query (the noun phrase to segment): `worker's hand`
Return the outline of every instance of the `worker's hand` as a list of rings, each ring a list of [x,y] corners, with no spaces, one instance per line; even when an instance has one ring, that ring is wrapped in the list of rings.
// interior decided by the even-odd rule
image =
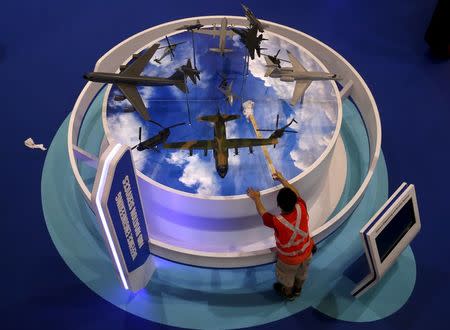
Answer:
[[[282,173],[276,170],[275,169],[275,173],[272,174],[272,178],[275,180],[280,181],[285,180],[285,179],[282,174]]]
[[[251,187],[247,189],[247,194],[252,200],[256,200],[256,199],[260,198],[260,192],[255,190]]]

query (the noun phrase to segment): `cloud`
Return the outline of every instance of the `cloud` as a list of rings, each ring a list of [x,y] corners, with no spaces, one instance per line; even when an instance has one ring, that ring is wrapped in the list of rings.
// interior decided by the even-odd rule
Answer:
[[[172,152],[169,157],[166,158],[167,163],[183,168],[183,172],[181,176],[178,180],[189,188],[196,188],[196,193],[204,195],[218,195],[220,191],[220,186],[216,174],[213,158],[206,160],[201,159],[197,153],[191,156],[185,151],[179,150],[181,151]]]
[[[111,135],[114,140],[122,144],[127,145],[131,147],[139,143],[138,137],[139,127],[141,126],[141,122],[136,113],[121,113],[108,116],[108,127]],[[144,169],[146,163],[148,151],[138,151],[135,148],[132,152],[135,165],[138,170],[141,171]],[[145,140],[148,136],[148,131],[145,125],[142,129],[142,139]]]
[[[233,43],[233,47],[237,48],[241,48],[242,46],[241,42],[240,41],[240,36],[238,35],[233,35],[232,39]]]

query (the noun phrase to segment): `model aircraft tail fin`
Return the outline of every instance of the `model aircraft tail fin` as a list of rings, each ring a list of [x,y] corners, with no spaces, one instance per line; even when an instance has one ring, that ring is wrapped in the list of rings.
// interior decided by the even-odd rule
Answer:
[[[213,52],[220,53],[223,55],[223,54],[232,52],[234,50],[225,48],[224,49],[216,48],[210,48],[209,50]]]
[[[183,93],[187,93],[188,91],[185,81],[184,73],[177,70],[173,75],[168,78],[169,79],[174,81],[174,86],[181,90]]]

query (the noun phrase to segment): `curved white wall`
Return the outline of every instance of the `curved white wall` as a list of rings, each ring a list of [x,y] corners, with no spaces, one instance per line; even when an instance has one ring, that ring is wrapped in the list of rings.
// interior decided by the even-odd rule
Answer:
[[[270,26],[268,30],[285,37],[301,45],[313,53],[320,61],[324,62],[329,70],[336,73],[342,77],[344,82],[352,80],[353,86],[350,94],[359,109],[367,129],[370,147],[370,162],[367,174],[361,186],[348,204],[337,214],[331,219],[311,233],[317,242],[329,235],[350,215],[361,199],[370,181],[380,154],[381,146],[381,129],[378,111],[374,100],[370,91],[356,70],[341,56],[329,47],[317,40],[299,31],[271,22],[265,22]],[[225,198],[233,204],[224,203],[224,197],[199,198],[160,185],[139,173],[139,180],[148,182],[150,196],[158,196],[156,200],[175,205],[180,205],[180,211],[192,216],[199,215],[199,210],[216,208],[220,213],[224,212],[231,217],[241,217],[254,214],[254,207],[251,201],[243,195]],[[175,28],[198,19],[205,25],[219,22],[223,16],[207,16],[184,19],[163,24],[146,30],[131,37],[114,47],[96,63],[95,71],[115,72],[120,64],[124,63],[132,54],[142,49],[151,41],[173,32]],[[103,85],[98,83],[89,82],[82,91],[74,107],[70,120],[68,138],[68,149],[70,162],[76,179],[86,200],[90,201],[91,195],[80,175],[73,152],[72,145],[77,145],[78,137],[82,121],[91,101]],[[331,145],[329,152],[324,153],[323,157],[308,171],[293,179],[307,199],[311,199],[317,190],[313,189],[322,179],[329,166],[334,145]],[[183,250],[177,252],[162,243],[152,246],[153,251],[160,251],[166,255],[171,254],[188,255],[196,252]],[[263,200],[272,205],[276,189],[268,189],[263,192]],[[204,264],[200,261],[196,264],[206,265],[221,264],[213,258],[221,256],[213,254],[205,257]],[[239,25],[245,25],[247,20],[243,17],[234,17],[227,17],[230,24]],[[254,257],[268,259],[267,251],[255,251]],[[186,262],[185,257],[178,256],[177,260]],[[195,205],[191,206],[192,197],[197,199]]]

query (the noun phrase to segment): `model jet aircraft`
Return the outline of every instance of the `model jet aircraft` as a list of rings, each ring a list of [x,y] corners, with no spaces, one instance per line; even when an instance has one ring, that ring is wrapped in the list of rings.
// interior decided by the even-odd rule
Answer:
[[[197,83],[197,79],[200,80],[200,71],[196,68],[192,67],[192,64],[190,59],[188,59],[186,65],[183,65],[179,68],[176,70],[180,70],[185,76],[189,77],[194,84],[196,84]]]
[[[173,85],[186,94],[187,90],[183,73],[177,70],[172,76],[166,78],[141,76],[141,74],[145,67],[159,47],[159,44],[155,44],[145,51],[142,55],[138,57],[130,64],[122,68],[122,72],[118,73],[90,72],[85,74],[84,78],[90,81],[105,83],[111,83],[116,85],[123,95],[123,99],[128,99],[128,100],[136,111],[141,115],[144,120],[148,121],[150,120],[150,116],[144,103],[138,91],[136,86],[168,86]],[[114,98],[117,100],[120,98]]]
[[[290,63],[288,60],[280,59],[279,60],[278,56],[280,52],[280,48],[275,55],[271,55],[260,53],[265,56],[266,56],[270,59],[272,63],[278,66],[278,68],[281,68],[281,62],[285,62]]]
[[[233,93],[232,88],[233,81],[229,82],[228,82],[227,78],[219,74],[220,75],[222,79],[221,82],[218,87],[219,91],[225,96],[227,103],[231,106],[232,106],[235,99],[239,97],[237,95]]]
[[[284,67],[280,68],[266,56],[265,57],[267,70],[265,74],[266,78],[268,76],[272,78],[278,78],[282,81],[287,82],[295,82],[295,86],[292,99],[291,99],[290,103],[293,107],[299,100],[303,98],[305,92],[312,82],[316,80],[337,80],[341,79],[335,74],[326,72],[315,72],[307,71],[293,55],[287,50],[288,57],[293,67]]]
[[[143,128],[139,127],[139,143],[131,148],[133,151],[136,147],[138,151],[142,151],[147,149],[151,149],[156,151],[160,151],[157,148],[158,146],[166,141],[170,134],[170,129],[178,126],[185,125],[185,123],[179,123],[165,128],[163,127],[159,124],[155,122],[153,122],[162,128],[162,130],[157,133],[157,134],[142,142],[141,137],[142,129]]]
[[[184,25],[176,29],[176,30],[180,31],[181,30],[185,30],[189,31],[198,30],[204,26],[205,25],[201,24],[199,20],[197,18],[196,24],[186,25]]]
[[[170,55],[171,59],[172,60],[173,60],[175,56],[174,52],[177,46],[184,43],[185,42],[174,43],[176,44],[171,44],[167,36],[165,38],[167,42],[167,46],[160,47],[160,49],[163,49],[164,47],[165,51],[163,53],[160,58],[156,58],[153,60],[159,64],[161,64],[161,62],[166,56]]]
[[[204,150],[204,155],[207,155],[208,150],[213,150],[216,169],[219,176],[223,178],[226,176],[228,169],[228,149],[235,149],[235,155],[238,155],[238,148],[249,148],[251,154],[254,146],[270,145],[278,143],[278,139],[274,138],[261,139],[257,138],[226,139],[226,131],[225,122],[237,119],[241,115],[226,115],[219,112],[216,115],[204,116],[198,118],[198,120],[214,123],[214,140],[198,140],[169,143],[165,143],[162,147],[172,149],[182,149],[189,150],[190,155],[192,155],[194,150]]]
[[[243,4],[240,5],[243,7],[245,15],[247,18],[250,24],[250,26],[253,26],[257,28],[260,33],[264,32],[264,29],[268,27],[268,25],[261,23],[256,17],[250,9]]]
[[[244,44],[247,49],[251,59],[255,59],[255,50],[259,58],[261,54],[261,49],[260,45],[263,40],[266,40],[261,33],[258,37],[258,30],[256,26],[252,26],[251,28],[245,29],[232,28],[231,30],[240,36],[240,41]]]
[[[270,138],[274,138],[278,139],[282,137],[286,132],[289,133],[297,133],[297,131],[290,130],[286,129],[294,122],[297,123],[297,122],[294,118],[286,125],[280,128],[278,128],[279,122],[279,115],[277,115],[276,122],[276,127],[273,131],[273,129],[258,129],[258,131],[267,131],[274,132],[268,137]],[[274,149],[276,146],[276,144],[274,144]]]
[[[226,48],[226,36],[231,37],[236,34],[232,30],[228,30],[227,27],[228,27],[228,23],[226,17],[223,17],[221,21],[221,26],[219,31],[217,31],[216,27],[214,24],[213,29],[200,29],[192,32],[203,34],[211,35],[214,37],[218,35],[219,37],[219,47],[217,48],[211,48],[209,49],[210,51],[220,53],[222,56],[226,53],[232,52],[232,49],[230,49]]]

